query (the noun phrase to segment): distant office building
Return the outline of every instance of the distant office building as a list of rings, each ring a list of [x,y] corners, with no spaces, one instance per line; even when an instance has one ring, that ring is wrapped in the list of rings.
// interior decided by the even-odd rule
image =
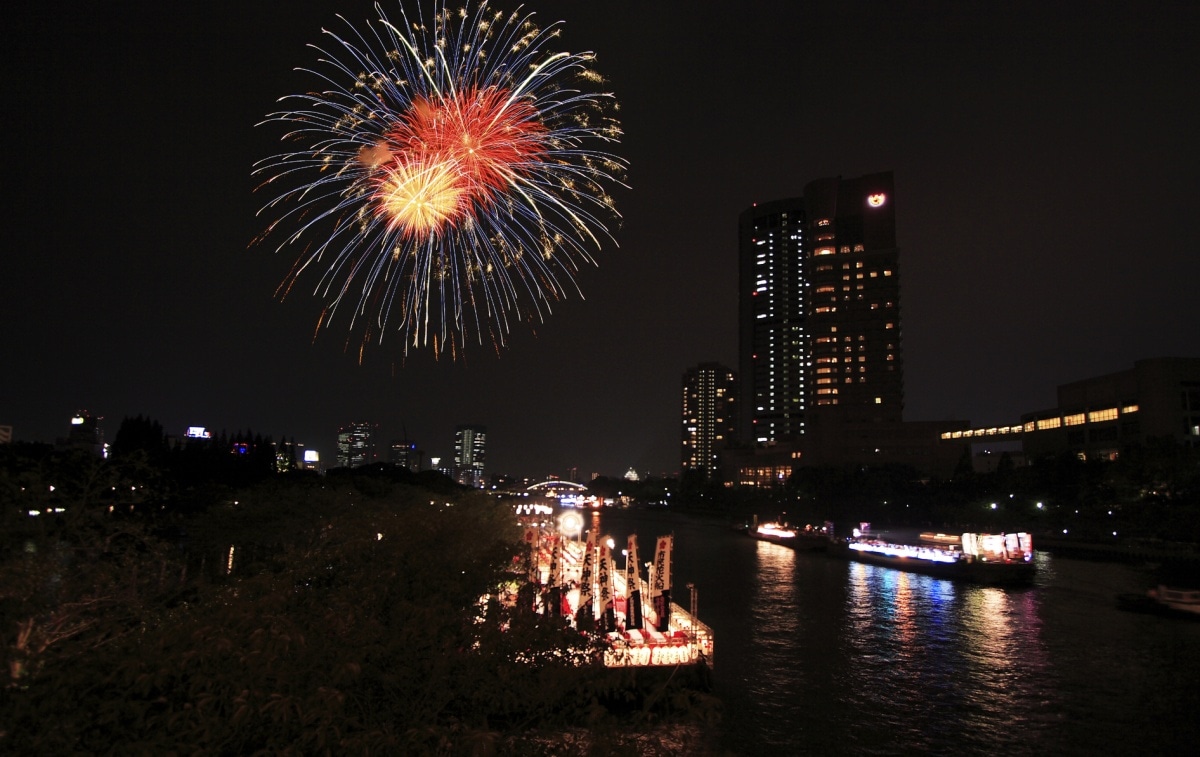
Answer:
[[[8,425],[0,425],[0,444],[8,444],[12,442],[12,426]]]
[[[736,436],[736,380],[734,371],[716,362],[700,363],[684,373],[682,384],[682,455],[681,462],[683,470],[703,471],[705,477],[713,477],[718,469],[718,452]]]
[[[456,480],[461,484],[478,488],[483,486],[485,480],[484,475],[487,441],[486,428],[482,426],[460,425],[455,430],[455,449],[454,460]]]
[[[852,179],[831,178],[810,182],[800,197],[758,204],[743,212],[739,220],[739,318],[740,436],[746,441],[765,445],[802,438],[815,407],[848,422],[900,422],[903,406],[899,281],[892,172],[885,172]]]
[[[353,423],[339,429],[337,441],[337,466],[347,468],[354,468],[376,462],[378,458],[376,446],[376,439],[378,432],[378,424],[368,423]]]
[[[452,461],[446,458],[439,456],[431,456],[430,461],[431,469],[450,478],[455,478],[455,473]]]
[[[415,472],[422,471],[422,454],[416,442],[405,440],[392,440],[390,447],[389,461],[394,465]]]
[[[303,444],[295,446],[296,464],[298,469],[307,471],[322,472],[321,460],[320,455],[318,450],[305,448]]]
[[[1085,459],[1115,459],[1122,449],[1158,438],[1168,438],[1190,447],[1200,447],[1200,358],[1164,358],[1138,360],[1131,369],[1060,385],[1057,390],[1057,408],[1023,414],[1020,429],[1024,454],[1030,459],[1071,452]]]
[[[102,418],[94,416],[84,410],[77,413],[71,417],[68,436],[58,440],[58,446],[63,448],[83,450],[98,456],[103,456],[105,451],[103,430],[100,424]]]

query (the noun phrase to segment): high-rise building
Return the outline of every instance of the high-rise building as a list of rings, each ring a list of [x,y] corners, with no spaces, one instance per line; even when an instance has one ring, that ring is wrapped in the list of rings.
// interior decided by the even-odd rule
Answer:
[[[806,407],[808,355],[805,217],[803,197],[754,205],[739,216],[739,353],[740,401],[739,436],[745,442],[770,443],[797,437],[803,433]]]
[[[376,439],[378,428],[377,424],[371,423],[352,423],[339,429],[337,441],[337,463],[338,467],[353,468],[376,462],[378,458],[376,447]]]
[[[455,454],[454,459],[456,480],[461,484],[478,488],[483,486],[486,455],[486,428],[482,426],[468,425],[459,425],[455,432]]]
[[[901,422],[904,400],[901,349],[900,294],[892,173],[887,172],[846,180],[838,178],[813,181],[804,190],[810,244],[808,253],[810,368],[810,407],[837,409],[839,419],[848,422]]]
[[[683,470],[703,471],[705,477],[712,477],[718,469],[718,453],[736,435],[736,381],[734,372],[719,363],[707,361],[687,370],[682,379],[682,455],[681,462]]]
[[[64,439],[58,439],[58,446],[64,448],[83,450],[98,456],[103,456],[105,448],[104,433],[100,423],[104,418],[94,416],[84,409],[71,416],[68,436]]]
[[[800,197],[758,204],[743,212],[739,220],[739,362],[741,414],[739,436],[745,441],[761,444],[795,441],[804,435],[816,411],[836,422],[900,422],[903,408],[899,282],[892,172],[884,172],[851,179],[831,178],[810,182]]]
[[[392,440],[390,447],[390,462],[398,467],[407,469],[413,472],[418,472],[422,470],[422,454],[416,442],[406,439],[401,440]]]

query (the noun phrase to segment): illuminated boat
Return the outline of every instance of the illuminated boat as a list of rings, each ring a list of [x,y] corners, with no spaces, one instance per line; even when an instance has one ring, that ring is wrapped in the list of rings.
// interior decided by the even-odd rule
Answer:
[[[836,551],[855,561],[945,578],[988,584],[1026,584],[1031,582],[1036,572],[1031,535],[1024,532],[993,534],[964,533],[959,537],[940,535],[942,539],[929,539],[926,534],[919,544],[895,543],[872,537],[866,523],[855,531],[854,537],[838,543]]]
[[[1123,594],[1118,596],[1118,607],[1124,610],[1154,614],[1172,617],[1200,620],[1200,590],[1174,588],[1162,584],[1142,594]]]
[[[759,524],[756,519],[746,530],[749,535],[757,539],[791,547],[798,550],[823,551],[829,548],[832,543],[830,535],[831,525],[827,523],[821,528],[810,526],[802,528],[793,527],[785,523],[775,522],[767,522]]]
[[[616,541],[600,532],[600,512],[592,511],[591,529],[584,532],[584,519],[576,512],[566,511],[556,519],[551,509],[537,504],[533,513],[518,505],[519,522],[524,526],[526,583],[538,597],[534,602],[537,611],[568,618],[575,627],[600,630],[609,642],[603,661],[609,667],[662,667],[691,666],[711,670],[714,658],[714,632],[696,616],[696,587],[688,583],[690,606],[687,610],[672,601],[672,568],[674,535],[657,537],[648,579],[642,577],[636,534],[627,536],[624,569],[619,569],[615,561]]]

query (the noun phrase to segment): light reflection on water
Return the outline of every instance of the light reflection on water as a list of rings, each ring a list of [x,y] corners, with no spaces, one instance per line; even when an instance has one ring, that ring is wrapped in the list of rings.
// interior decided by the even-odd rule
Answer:
[[[1176,751],[1200,737],[1200,624],[1118,612],[1115,594],[1145,588],[1148,574],[1130,566],[1055,559],[1039,552],[1037,585],[1021,589],[974,586],[802,552],[751,539],[710,524],[680,519],[639,522],[641,516],[622,516],[614,532],[676,533],[676,586],[692,580],[700,592],[699,615],[716,633],[716,692],[726,704],[725,743],[733,754],[1150,754]]]

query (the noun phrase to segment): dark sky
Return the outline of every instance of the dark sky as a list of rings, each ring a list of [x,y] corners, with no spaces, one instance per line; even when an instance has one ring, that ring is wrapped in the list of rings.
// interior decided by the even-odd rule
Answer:
[[[253,127],[283,97],[313,83],[293,68],[313,64],[321,27],[376,17],[362,0],[248,0],[241,2],[19,3],[7,10],[2,34],[5,170],[0,281],[0,425],[12,425],[17,439],[52,441],[78,408],[103,416],[110,440],[123,416],[149,415],[177,434],[190,424],[294,438],[332,459],[336,427],[353,419],[379,422],[387,438],[406,434],[434,454],[450,454],[456,423],[489,427],[489,469],[525,475],[676,471],[681,373],[709,359],[736,365],[736,216],[751,203],[797,195],[812,178],[895,171],[908,419],[1007,423],[1053,404],[1058,383],[1129,368],[1140,357],[1200,355],[1200,312],[1194,296],[1200,270],[1193,230],[1200,211],[1199,3],[762,1],[708,2],[538,0],[526,4],[543,26],[562,19],[561,50],[593,50],[620,101],[631,189],[615,193],[624,222],[579,281],[586,298],[563,301],[536,331],[517,327],[502,354],[478,347],[456,362],[420,351],[403,360],[398,336],[358,360],[340,327],[312,336],[320,305],[308,296],[273,299],[292,259],[247,244],[262,226],[250,171],[254,161],[277,151],[277,131]]]

